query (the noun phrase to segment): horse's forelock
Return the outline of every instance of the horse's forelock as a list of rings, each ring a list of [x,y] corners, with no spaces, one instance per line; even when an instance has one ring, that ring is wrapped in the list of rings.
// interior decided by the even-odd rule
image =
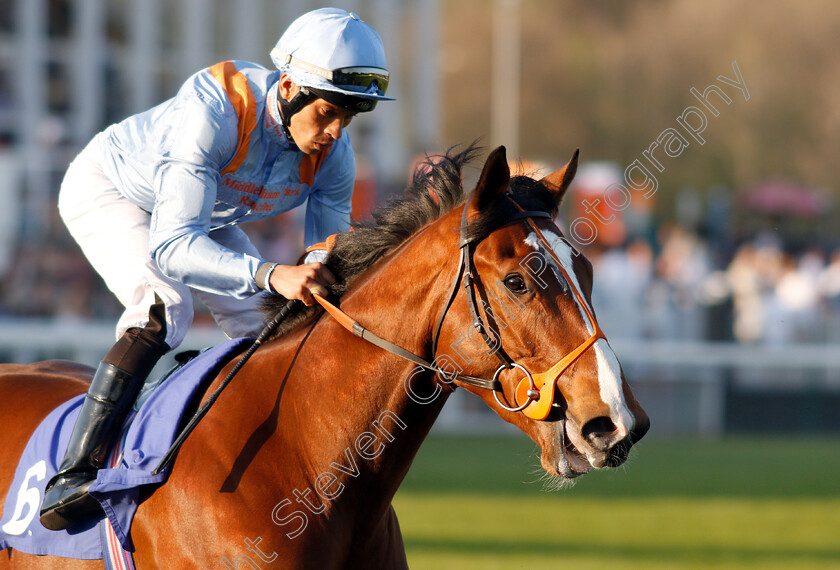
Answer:
[[[520,175],[511,178],[508,192],[522,209],[528,211],[539,211],[546,212],[556,217],[559,207],[552,193],[537,180],[528,176]],[[501,196],[493,201],[484,209],[479,217],[471,223],[467,230],[467,238],[476,241],[482,240],[506,222],[511,216],[517,212],[516,208],[506,196]]]
[[[335,245],[326,262],[340,281],[347,282],[368,269],[380,258],[403,243],[423,227],[439,218],[463,202],[464,196],[462,182],[463,167],[478,153],[478,148],[473,144],[460,151],[450,149],[445,155],[429,155],[414,169],[411,185],[406,190],[403,197],[393,200],[382,209],[373,212],[373,222],[353,224],[353,231],[338,235]]]

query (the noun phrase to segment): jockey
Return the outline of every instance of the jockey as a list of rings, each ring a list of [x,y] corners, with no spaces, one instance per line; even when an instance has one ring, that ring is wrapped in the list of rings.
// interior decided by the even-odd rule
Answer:
[[[219,326],[229,337],[256,336],[265,324],[259,308],[262,296],[272,292],[313,305],[313,293],[324,296],[335,279],[325,266],[310,257],[300,266],[282,266],[262,257],[237,224],[265,219],[306,204],[305,246],[320,242],[328,236],[348,229],[355,172],[354,154],[345,128],[357,113],[371,111],[385,95],[389,79],[382,42],[376,31],[354,14],[329,7],[304,14],[285,31],[270,54],[277,71],[242,61],[222,62],[191,76],[172,99],[112,126],[96,136],[68,168],[59,194],[59,214],[93,266],[125,308],[117,327],[117,341],[99,365],[82,406],[59,471],[48,484],[39,517],[47,529],[61,530],[100,507],[86,492],[103,463],[116,433],[158,358],[181,343],[193,318],[192,292],[209,308]]]

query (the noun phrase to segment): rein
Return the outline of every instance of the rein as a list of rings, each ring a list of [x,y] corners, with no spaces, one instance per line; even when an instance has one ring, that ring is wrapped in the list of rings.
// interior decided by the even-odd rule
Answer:
[[[351,333],[388,352],[453,381],[457,380],[465,384],[492,391],[496,394],[503,389],[497,378],[502,370],[516,367],[522,369],[530,379],[530,374],[522,367],[513,362],[500,346],[493,351],[501,361],[501,365],[492,379],[488,379],[445,371],[422,357],[376,335],[355,320],[329,301],[317,295],[313,295],[318,303],[343,327]],[[438,340],[444,319],[458,291],[458,285],[462,282],[467,294],[467,299],[474,325],[489,348],[493,347],[492,339],[487,333],[487,327],[477,310],[474,275],[477,275],[473,261],[473,252],[478,240],[466,238],[468,202],[464,207],[461,224],[460,253],[460,260],[450,294],[438,321],[433,338],[433,355],[436,351]],[[504,224],[521,219],[536,217],[552,218],[547,212],[537,211],[525,211],[521,210],[506,219]],[[538,397],[537,387],[533,385],[534,395]]]
[[[452,375],[448,372],[439,368],[432,363],[400,346],[379,337],[354,320],[335,305],[317,294],[313,294],[317,302],[344,328],[356,336],[399,357],[414,363],[423,368],[480,388],[494,391],[500,389],[500,385],[496,379],[491,380],[465,375],[458,374]]]
[[[226,387],[259,347],[270,337],[277,328],[292,312],[297,310],[303,305],[301,301],[293,300],[286,304],[270,322],[266,325],[252,344],[228,374],[217,389],[212,393],[195,413],[162,458],[150,475],[156,475],[169,465],[184,442],[200,421],[204,417]]]

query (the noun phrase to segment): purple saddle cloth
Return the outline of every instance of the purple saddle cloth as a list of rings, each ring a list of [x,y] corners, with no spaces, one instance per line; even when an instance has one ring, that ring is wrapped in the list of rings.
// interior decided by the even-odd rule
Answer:
[[[123,433],[112,467],[100,470],[90,492],[101,504],[108,520],[92,520],[64,531],[51,531],[41,526],[38,515],[46,484],[58,470],[84,397],[80,395],[64,403],[50,413],[32,435],[21,457],[0,518],[0,550],[10,548],[30,554],[59,556],[81,559],[103,559],[100,524],[109,522],[122,547],[127,550],[133,550],[129,536],[130,526],[138,506],[141,485],[162,484],[169,475],[170,467],[156,475],[150,475],[177,436],[184,419],[185,410],[198,394],[202,393],[226,363],[252,343],[254,339],[242,338],[226,342],[203,352],[162,381],[145,399]]]

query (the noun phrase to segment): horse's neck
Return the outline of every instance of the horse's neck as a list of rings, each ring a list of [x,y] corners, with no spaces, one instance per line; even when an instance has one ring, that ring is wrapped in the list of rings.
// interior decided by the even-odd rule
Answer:
[[[349,405],[338,406],[346,416],[341,422],[345,428],[333,453],[342,459],[351,448],[379,478],[382,490],[393,494],[402,480],[419,448],[435,421],[446,399],[446,393],[426,404],[411,396],[409,390],[426,397],[438,390],[433,375],[364,341],[352,337],[326,316],[324,346],[343,347],[337,367],[341,374],[325,378],[328,388],[347,381],[346,400],[335,400]],[[377,335],[430,360],[431,335],[444,303],[445,292],[457,267],[457,255],[453,252],[449,259],[435,259],[435,251],[424,244],[434,240],[431,233],[423,239],[407,244],[395,255],[366,274],[341,301],[342,309]]]
[[[357,520],[355,531],[360,532],[358,520],[380,521],[392,498],[445,401],[446,393],[427,403],[419,403],[408,394],[407,382],[415,393],[427,395],[437,389],[432,375],[348,333],[326,314],[314,324],[269,348],[260,358],[256,354],[257,366],[277,370],[263,377],[251,376],[248,391],[256,405],[266,409],[258,414],[255,409],[242,412],[242,416],[276,417],[276,436],[271,437],[274,453],[263,453],[265,460],[259,469],[276,481],[287,481],[301,494],[309,487],[312,503],[330,510],[329,521],[350,517]],[[428,249],[420,259],[409,247],[365,276],[342,301],[342,309],[374,333],[426,358],[433,329],[457,260],[434,260]],[[294,489],[283,490],[291,497]]]

